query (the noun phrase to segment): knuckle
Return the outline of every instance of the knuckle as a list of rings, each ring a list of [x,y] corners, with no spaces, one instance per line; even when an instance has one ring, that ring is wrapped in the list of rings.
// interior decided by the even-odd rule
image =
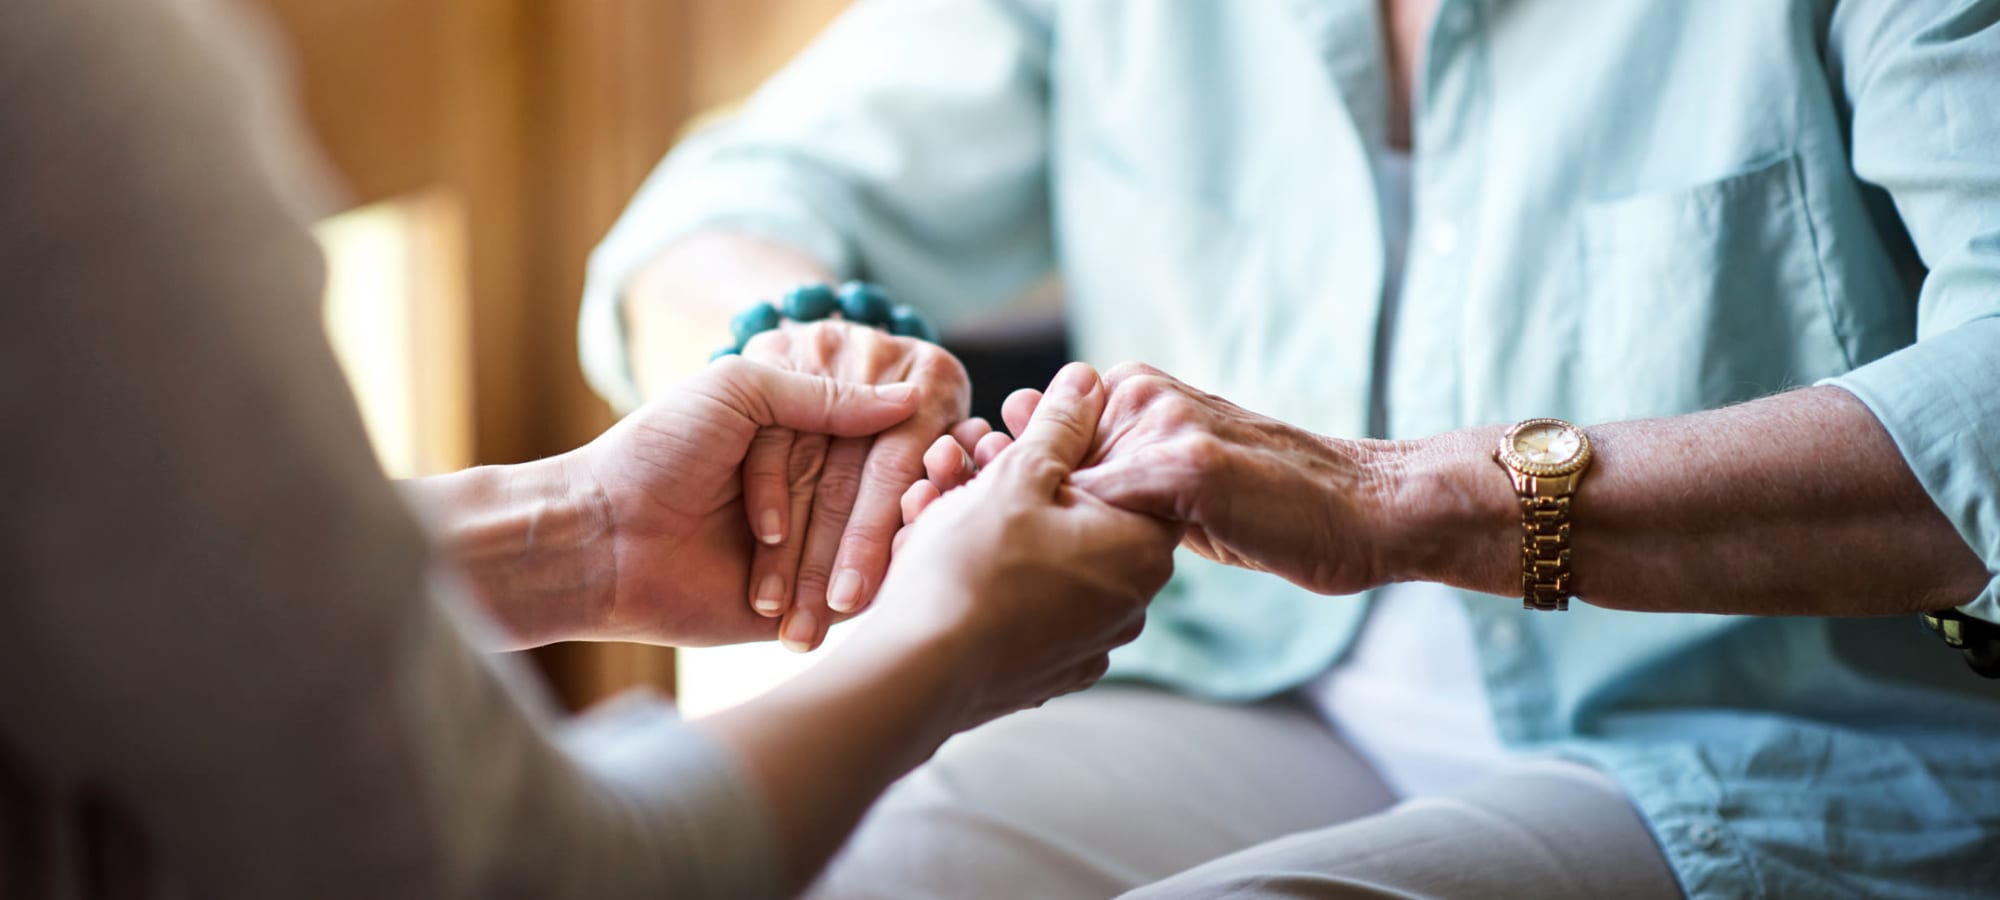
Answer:
[[[1121,383],[1137,377],[1160,374],[1158,369],[1139,361],[1127,360],[1115,365],[1105,373],[1105,380],[1117,383]]]
[[[1150,416],[1161,415],[1161,407],[1171,405],[1183,397],[1171,381],[1161,376],[1148,374],[1134,377],[1120,383],[1114,391],[1114,401],[1119,402],[1126,410]]]
[[[794,494],[803,499],[809,499],[816,488],[825,458],[823,442],[815,448],[810,445],[795,448],[790,456],[787,473],[787,480]]]
[[[1161,395],[1152,405],[1151,414],[1157,418],[1162,425],[1177,428],[1184,428],[1192,426],[1203,419],[1205,410],[1199,402],[1184,394],[1174,392]]]
[[[1043,407],[1037,411],[1037,419],[1067,438],[1089,438],[1092,433],[1092,428],[1075,410],[1048,405]]]
[[[862,385],[839,377],[827,376],[818,386],[822,407],[830,414],[842,408],[865,402],[862,398]]]
[[[747,359],[762,362],[779,362],[787,359],[792,349],[791,339],[788,333],[782,330],[772,330],[755,335],[745,344],[739,357],[725,357],[725,361],[732,359]]]
[[[1121,382],[1121,387],[1136,396],[1149,399],[1157,397],[1167,391],[1169,382],[1163,377],[1153,372],[1144,372],[1134,374]]]
[[[1210,432],[1197,432],[1179,439],[1174,446],[1174,455],[1182,467],[1199,476],[1206,476],[1219,471],[1224,464],[1229,453],[1229,448],[1226,442]]]
[[[1069,473],[1070,467],[1060,460],[1046,456],[1037,456],[1032,461],[1033,469],[1036,475],[1044,480],[1053,481],[1062,479]]]
[[[886,368],[910,358],[915,349],[913,339],[892,336],[870,329],[867,350],[872,361],[877,365]]]
[[[803,343],[822,360],[832,359],[841,353],[850,338],[841,328],[839,323],[822,321],[806,326]]]
[[[1070,470],[1062,461],[1043,454],[1009,454],[1007,458],[1019,460],[1013,464],[1020,479],[1035,483],[1046,483],[1060,481],[1068,475]]]
[[[911,379],[926,398],[935,398],[951,407],[954,419],[963,419],[969,412],[971,388],[969,374],[960,360],[943,349],[924,342],[917,342],[920,347],[910,368]]]
[[[795,433],[790,429],[778,427],[765,427],[759,429],[752,438],[746,454],[754,465],[783,468],[773,463],[781,463],[794,441]]]
[[[917,365],[929,373],[941,379],[963,382],[969,380],[966,370],[961,360],[941,346],[913,339],[905,339],[913,342],[914,346],[913,354]]]
[[[753,377],[759,368],[757,364],[743,355],[739,354],[724,357],[712,364],[710,371],[723,382],[734,384],[741,383]],[[747,347],[745,353],[749,352]]]
[[[760,506],[783,502],[790,492],[790,486],[780,468],[770,466],[754,467],[746,464],[743,476],[744,489],[748,498],[755,506]]]
[[[872,528],[852,529],[844,538],[838,553],[835,570],[856,570],[867,574],[867,580],[871,583],[879,582],[880,574],[890,556],[894,531],[883,531]]]
[[[914,477],[921,472],[926,452],[934,445],[955,448],[957,443],[941,432],[929,432],[900,431],[883,434],[874,440],[866,457],[864,470],[867,475],[881,478]]]
[[[795,461],[786,481],[786,491],[796,507],[803,508],[812,502],[817,491],[820,480],[820,469],[816,462],[801,464]]]
[[[824,597],[830,584],[832,568],[829,564],[804,559],[798,566],[794,594],[795,599],[807,597]]]
[[[843,521],[851,515],[860,490],[862,480],[858,472],[843,466],[828,468],[822,472],[817,484],[814,503],[815,519],[823,521]]]

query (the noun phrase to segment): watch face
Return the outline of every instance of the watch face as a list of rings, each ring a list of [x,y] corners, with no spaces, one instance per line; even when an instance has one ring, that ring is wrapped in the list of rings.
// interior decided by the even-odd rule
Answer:
[[[1523,428],[1514,435],[1513,446],[1516,453],[1527,462],[1540,466],[1558,466],[1571,460],[1578,455],[1582,447],[1579,433],[1573,428],[1553,423],[1536,423]]]
[[[1502,438],[1496,455],[1502,464],[1522,474],[1537,477],[1549,477],[1569,475],[1580,471],[1588,466],[1592,451],[1587,433],[1563,420],[1546,418],[1523,421],[1507,431]]]

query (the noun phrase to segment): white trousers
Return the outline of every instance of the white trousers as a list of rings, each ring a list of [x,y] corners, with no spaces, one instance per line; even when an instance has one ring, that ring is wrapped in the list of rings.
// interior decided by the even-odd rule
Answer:
[[[1139,687],[1109,685],[1008,718],[956,739],[884,797],[811,894],[814,898],[1175,898],[1184,897],[1671,898],[1682,894],[1642,820],[1610,778],[1572,762],[1522,761],[1455,792],[1397,803],[1372,770],[1301,702],[1289,698],[1252,705],[1215,704]]]

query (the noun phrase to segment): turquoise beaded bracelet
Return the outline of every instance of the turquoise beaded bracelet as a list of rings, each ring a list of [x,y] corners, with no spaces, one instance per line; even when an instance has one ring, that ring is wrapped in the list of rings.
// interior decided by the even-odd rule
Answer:
[[[801,322],[820,321],[838,313],[843,320],[885,329],[895,335],[936,343],[937,331],[923,315],[907,305],[895,304],[881,287],[868,283],[851,281],[837,287],[823,284],[804,285],[791,290],[778,303],[760,302],[734,317],[730,326],[734,344],[716,351],[711,359],[737,354],[757,335],[777,328],[786,319]]]

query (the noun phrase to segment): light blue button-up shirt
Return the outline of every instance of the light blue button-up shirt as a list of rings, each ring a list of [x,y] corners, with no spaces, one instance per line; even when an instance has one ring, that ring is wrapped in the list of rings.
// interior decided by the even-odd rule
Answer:
[[[739,120],[689,142],[659,171],[596,258],[583,321],[583,352],[596,384],[617,403],[635,402],[616,305],[624,282],[649,255],[695,228],[733,228],[789,241],[844,274],[874,278],[947,321],[996,306],[1053,269],[1065,277],[1076,345],[1094,362],[1144,359],[1247,406],[1324,434],[1405,437],[1547,414],[1587,423],[1690,412],[1827,380],[1859,395],[1886,425],[1926,489],[1992,571],[2000,564],[2000,5],[1936,0],[1591,3],[1554,0],[1445,0],[1429,37],[1415,117],[1414,225],[1400,302],[1382,304],[1384,250],[1371,164],[1385,149],[1387,72],[1372,0],[1185,2],[870,0],[762,91]],[[1822,620],[1624,613],[1579,604],[1565,615],[1524,615],[1514,602],[1467,594],[1493,719],[1510,747],[1582,756],[1610,770],[1642,810],[1689,894],[1963,896],[2000,887],[2000,696],[1911,620]],[[1363,600],[1313,597],[1272,578],[1188,559],[1116,672],[1223,699],[1260,696],[1296,686],[1340,658],[1366,606]],[[2000,622],[1992,586],[1964,608]]]

